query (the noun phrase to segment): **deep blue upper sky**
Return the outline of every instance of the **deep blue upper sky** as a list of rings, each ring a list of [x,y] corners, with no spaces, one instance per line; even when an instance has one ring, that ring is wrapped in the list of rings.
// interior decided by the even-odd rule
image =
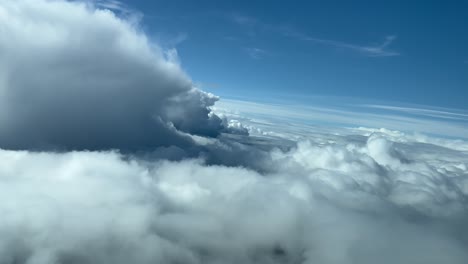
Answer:
[[[144,14],[142,22],[145,31],[157,40],[166,48],[176,47],[184,69],[201,88],[222,96],[258,98],[263,100],[287,98],[294,98],[306,103],[309,96],[328,96],[349,97],[382,102],[395,102],[453,108],[468,109],[468,1],[263,1],[187,1],[161,0],[157,1],[127,0],[128,5]]]

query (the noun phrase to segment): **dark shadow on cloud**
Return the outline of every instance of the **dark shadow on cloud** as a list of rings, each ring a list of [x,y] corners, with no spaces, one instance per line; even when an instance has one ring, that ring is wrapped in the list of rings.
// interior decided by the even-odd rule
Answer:
[[[135,159],[148,166],[156,160],[182,161],[188,159],[201,159],[207,165],[221,165],[229,167],[242,167],[251,169],[260,173],[265,174],[274,172],[274,167],[271,166],[272,160],[270,152],[276,149],[289,150],[294,147],[289,143],[282,140],[267,140],[247,135],[237,134],[234,131],[229,133],[223,133],[209,143],[201,144],[194,144],[183,148],[178,146],[160,147],[150,150],[142,150],[130,152],[121,152],[127,160]]]
[[[95,9],[91,3],[56,1],[38,1],[34,3],[26,1],[5,1],[0,8],[3,12],[0,18],[3,34],[10,37],[0,39],[0,50],[3,56],[0,65],[0,94],[0,148],[12,149],[53,150],[89,150],[112,149],[132,150],[149,149],[161,146],[176,146],[184,148],[194,144],[190,137],[179,132],[216,138],[224,128],[221,119],[212,113],[209,108],[218,98],[196,89],[177,63],[166,57],[165,52],[150,42],[137,26],[118,17],[108,10]]]

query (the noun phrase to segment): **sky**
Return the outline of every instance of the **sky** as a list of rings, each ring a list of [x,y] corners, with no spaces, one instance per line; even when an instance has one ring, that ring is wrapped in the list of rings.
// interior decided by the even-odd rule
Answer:
[[[468,110],[468,35],[466,29],[468,22],[468,1],[296,1],[292,2],[274,1],[150,1],[136,0],[126,2],[128,8],[139,10],[143,14],[142,23],[146,32],[165,46],[177,48],[183,67],[200,87],[224,97],[237,97],[261,100],[289,100],[296,103],[310,103],[309,97],[319,96],[338,97],[350,97],[373,102],[462,109]],[[268,98],[264,96],[266,90],[269,94]]]
[[[468,264],[468,111],[463,104],[466,36],[462,31],[464,6],[441,3],[408,6],[404,3],[300,3],[289,6],[268,2],[188,2],[89,0],[0,0],[0,264],[124,264],[128,263],[247,264],[416,264]]]

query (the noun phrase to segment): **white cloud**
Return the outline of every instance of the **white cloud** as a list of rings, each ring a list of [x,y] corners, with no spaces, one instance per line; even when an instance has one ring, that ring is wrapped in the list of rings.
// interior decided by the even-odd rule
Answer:
[[[231,20],[235,23],[246,28],[248,31],[248,35],[252,37],[255,36],[257,31],[273,32],[289,38],[293,38],[298,40],[311,42],[341,49],[345,49],[351,51],[370,57],[392,57],[401,55],[400,53],[388,47],[396,40],[397,36],[393,35],[386,35],[380,43],[369,45],[362,45],[340,41],[316,37],[300,31],[292,27],[275,25],[265,23],[255,18],[239,14],[230,15]]]
[[[205,93],[194,88],[190,79],[180,68],[176,50],[164,51],[150,41],[137,25],[124,18],[120,18],[110,11],[99,9],[92,2],[44,1],[21,0],[17,1],[2,0],[0,4],[0,33],[8,38],[0,38],[0,50],[2,57],[0,64],[0,94],[0,147],[8,148],[89,149],[114,148],[133,149],[155,146],[190,144],[189,139],[174,132],[171,123],[184,132],[207,135],[216,135],[221,128],[221,120],[210,113],[209,107],[216,101]],[[117,3],[106,1],[107,5]]]
[[[0,39],[0,147],[25,150],[0,150],[0,263],[46,264],[51,263],[208,263],[292,263],[355,264],[436,263],[465,264],[468,259],[468,214],[466,203],[468,196],[468,142],[385,129],[365,128],[322,127],[309,124],[315,120],[347,124],[359,122],[363,125],[424,130],[457,136],[464,135],[467,127],[444,120],[427,120],[393,114],[379,115],[329,108],[263,104],[228,100],[211,110],[218,97],[194,88],[190,78],[182,71],[176,50],[163,50],[149,41],[136,25],[108,11],[97,8],[93,3],[36,0],[0,1],[0,35],[10,36]],[[117,151],[73,151],[69,152],[31,151],[56,148],[81,149],[126,148],[139,151],[121,153]],[[455,115],[416,109],[388,109],[415,112],[423,115]]]
[[[172,49],[183,43],[189,39],[189,34],[184,32],[180,32],[176,34],[170,34],[159,32],[158,32],[154,38],[155,38],[157,43],[162,47],[166,48],[167,49]]]
[[[114,11],[118,11],[126,13],[130,13],[131,11],[125,4],[120,1],[112,0],[96,0],[93,2],[90,3],[94,3],[96,6]]]
[[[383,105],[363,105],[363,107],[395,111],[412,114],[430,117],[449,119],[461,120],[468,121],[468,113],[458,112],[454,110],[450,109],[435,110],[431,109],[427,109],[411,107],[403,107]]]
[[[340,136],[326,144],[307,141],[299,143],[297,147],[286,152],[277,150],[271,153],[270,173],[261,174],[241,167],[207,166],[200,160],[142,162],[138,159],[126,159],[114,152],[74,152],[59,154],[0,150],[0,192],[2,218],[0,222],[0,263],[152,263],[156,262],[175,263],[318,263],[330,264],[349,263],[465,263],[468,256],[466,252],[466,209],[464,203],[468,194],[468,171],[467,154],[462,152],[441,152],[436,146],[428,144],[416,147],[410,142],[404,144],[392,141],[384,134],[375,133],[357,142],[346,136]]]
[[[326,45],[338,48],[346,49],[354,51],[367,56],[374,57],[384,57],[399,56],[401,53],[388,49],[388,46],[391,45],[396,38],[396,36],[386,36],[383,42],[375,45],[360,45],[343,42],[332,40],[313,37],[304,34],[298,33],[287,33],[292,36],[300,38],[300,39]]]
[[[373,106],[365,107],[360,109],[347,104],[341,103],[339,107],[333,105],[333,99],[329,98],[323,98],[321,103],[316,103],[315,106],[287,103],[262,103],[240,100],[224,99],[218,103],[215,109],[220,113],[227,110],[236,111],[243,117],[254,118],[263,120],[267,124],[256,124],[256,126],[264,130],[271,130],[271,123],[286,123],[290,124],[284,133],[292,132],[290,130],[301,130],[306,134],[308,133],[307,129],[312,129],[317,130],[316,126],[355,127],[363,126],[367,127],[394,129],[411,133],[415,132],[433,134],[448,137],[466,138],[468,134],[468,129],[466,125],[467,119],[459,114],[450,112],[440,113],[434,110],[408,109],[402,112],[400,107],[391,107],[384,112],[373,112],[372,109],[377,107]],[[404,115],[404,113],[410,110],[413,115]],[[329,105],[323,107],[323,101],[329,102]],[[283,129],[282,127],[276,127],[276,133]],[[458,117],[460,122],[454,121],[454,117]],[[437,114],[439,118],[431,118]],[[415,110],[419,115],[414,115]],[[355,105],[359,107],[363,105]]]

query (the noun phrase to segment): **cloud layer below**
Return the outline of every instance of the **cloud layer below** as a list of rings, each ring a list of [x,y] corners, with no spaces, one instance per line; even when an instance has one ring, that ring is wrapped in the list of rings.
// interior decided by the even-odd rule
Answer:
[[[468,239],[467,217],[468,173],[468,153],[432,145],[408,141],[404,143],[393,141],[391,135],[377,131],[368,136],[336,136],[332,138],[318,138],[301,142],[288,151],[271,151],[270,173],[261,173],[241,167],[207,166],[199,159],[176,162],[128,159],[115,152],[32,153],[25,151],[0,151],[0,193],[2,218],[0,222],[0,263],[155,263],[322,263],[466,263]]]
[[[468,142],[406,133],[394,130],[369,128],[318,127],[310,125],[310,108],[293,111],[280,107],[234,101],[212,108],[218,98],[194,88],[190,79],[179,67],[176,50],[164,51],[150,41],[133,20],[119,17],[110,11],[97,8],[91,3],[36,0],[0,1],[0,35],[10,37],[0,39],[0,248],[0,264],[193,263],[260,263],[385,264],[404,263],[463,264],[468,262]],[[421,128],[447,123],[404,117],[387,116],[383,121],[376,116],[319,108],[314,120],[336,122],[367,119],[369,127],[393,126],[414,122]],[[467,130],[463,123],[449,124],[447,135],[458,136]],[[400,108],[396,110],[459,118],[465,116]],[[106,6],[121,7],[118,2],[112,1]],[[243,113],[232,111],[241,106]]]
[[[421,133],[446,137],[468,139],[468,112],[450,109],[438,109],[364,104],[355,102],[351,99],[328,97],[317,97],[308,99],[308,105],[285,101],[272,103],[264,102],[253,102],[248,100],[230,99],[224,99],[215,105],[215,112],[223,116],[227,116],[235,120],[242,120],[245,125],[251,124],[256,127],[278,131],[284,129],[280,127],[273,127],[271,123],[289,123],[290,125],[287,130],[303,130],[307,135],[307,129],[317,129],[317,126],[340,127],[356,127],[360,126],[378,128],[383,127],[411,133]]]

